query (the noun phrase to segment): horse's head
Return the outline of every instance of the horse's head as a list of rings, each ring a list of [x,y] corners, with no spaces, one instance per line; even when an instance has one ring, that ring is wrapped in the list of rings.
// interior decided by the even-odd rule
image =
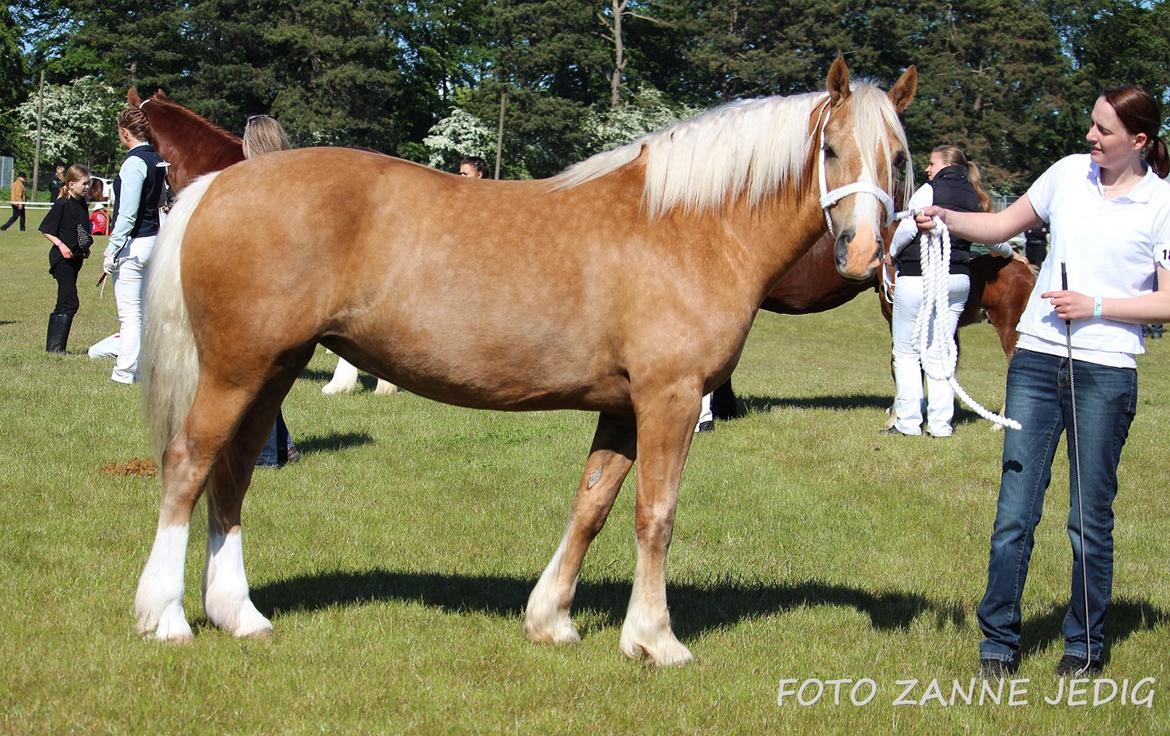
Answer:
[[[848,67],[839,55],[828,73],[828,97],[818,108],[814,116],[816,141],[819,145],[817,169],[820,183],[821,204],[831,235],[835,237],[835,261],[839,273],[846,278],[865,280],[872,276],[881,256],[883,227],[889,224],[895,209],[892,193],[899,168],[908,182],[911,175],[908,145],[897,115],[913,100],[917,79],[916,68],[911,66],[888,93],[868,85],[850,88]]]

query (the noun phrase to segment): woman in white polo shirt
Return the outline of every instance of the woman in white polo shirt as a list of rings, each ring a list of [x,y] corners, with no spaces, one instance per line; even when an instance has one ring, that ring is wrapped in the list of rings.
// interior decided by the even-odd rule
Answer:
[[[1096,101],[1088,134],[1090,153],[1068,156],[1049,168],[1016,203],[998,214],[960,213],[929,206],[918,219],[920,230],[930,230],[932,216],[940,215],[952,234],[978,242],[1000,242],[1043,221],[1050,221],[1051,247],[1018,328],[1020,338],[1007,377],[1006,408],[1024,429],[1005,432],[1000,493],[990,553],[987,589],[977,611],[984,638],[980,646],[981,674],[998,677],[1015,671],[1019,663],[1022,592],[1058,440],[1072,421],[1069,379],[1075,381],[1077,433],[1081,481],[1077,495],[1073,434],[1069,432],[1071,510],[1067,523],[1073,550],[1072,596],[1064,622],[1064,655],[1056,667],[1059,675],[1100,672],[1105,612],[1111,596],[1113,559],[1113,500],[1117,491],[1117,466],[1137,405],[1136,355],[1143,352],[1141,323],[1170,321],[1170,186],[1163,178],[1170,172],[1170,156],[1158,133],[1162,119],[1156,101],[1139,86],[1108,90]],[[1072,372],[1070,377],[1064,320],[1071,320]],[[1062,289],[1061,264],[1067,267],[1068,290]],[[1082,548],[1081,503],[1084,521]]]

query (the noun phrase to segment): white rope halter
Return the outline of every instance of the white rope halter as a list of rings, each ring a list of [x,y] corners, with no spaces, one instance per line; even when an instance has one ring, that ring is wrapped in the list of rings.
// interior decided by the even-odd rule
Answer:
[[[827,100],[818,114],[819,160],[819,175],[820,205],[824,214],[830,236],[835,235],[833,224],[829,211],[839,201],[849,196],[861,193],[869,194],[875,197],[883,208],[883,226],[887,227],[894,221],[895,205],[891,197],[883,190],[870,182],[858,181],[829,191],[827,183],[825,133],[831,114],[831,100]]]
[[[949,307],[948,290],[951,244],[949,229],[939,217],[935,217],[933,230],[923,234],[920,243],[923,290],[923,301],[916,318],[911,341],[916,345],[923,369],[929,378],[947,382],[964,403],[981,417],[998,425],[1018,430],[1022,428],[1019,422],[987,410],[968,395],[955,378],[958,354],[953,334],[946,330],[943,317]],[[921,210],[909,210],[895,214],[896,219],[912,218],[920,214]]]

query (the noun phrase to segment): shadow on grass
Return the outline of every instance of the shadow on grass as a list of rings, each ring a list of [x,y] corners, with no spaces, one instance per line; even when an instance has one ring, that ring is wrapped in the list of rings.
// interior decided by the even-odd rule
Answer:
[[[332,377],[333,373],[330,371],[326,371],[305,367],[300,373],[299,378],[305,380],[328,382]]]
[[[366,432],[349,432],[319,436],[309,436],[302,438],[296,438],[297,448],[304,454],[331,452],[335,452],[345,449],[374,443],[373,437]]]
[[[17,321],[7,320],[0,320],[0,326],[5,326],[14,324],[18,324],[18,322]]]
[[[1120,599],[1110,602],[1105,623],[1105,659],[1108,659],[1112,647],[1138,631],[1150,630],[1170,622],[1170,613],[1155,606],[1146,601]],[[1068,604],[1053,604],[1049,610],[1042,615],[1024,620],[1021,629],[1022,653],[1024,657],[1040,653],[1056,642],[1063,641],[1063,624]]]
[[[892,406],[894,398],[892,392],[889,396],[865,394],[792,398],[784,398],[765,396],[753,396],[737,397],[737,410],[740,417],[758,413],[767,413],[774,409],[782,409],[786,408],[827,410],[888,409]],[[953,426],[963,425],[983,421],[979,415],[968,409],[956,399],[956,408],[952,422]],[[995,407],[990,407],[994,412],[999,410]]]
[[[898,592],[875,593],[861,589],[818,582],[777,585],[717,581],[707,585],[672,585],[667,588],[675,634],[686,639],[744,620],[816,605],[851,607],[868,616],[872,627],[879,630],[905,629],[922,614],[932,616],[937,627],[963,624],[966,616],[959,604],[934,602],[918,594]],[[262,611],[270,611],[277,616],[287,612],[320,610],[340,605],[355,605],[383,601],[415,601],[451,612],[473,611],[508,617],[519,615],[536,580],[494,576],[473,576],[409,573],[377,570],[362,572],[341,572],[304,576],[260,586],[252,590],[253,600]],[[619,626],[624,618],[631,589],[630,582],[580,582],[572,609],[577,613],[588,611],[598,614],[604,626]]]
[[[778,408],[845,410],[860,409],[886,409],[892,404],[893,398],[892,394],[885,396],[862,394],[792,398],[783,398],[767,396],[740,396],[737,400],[737,407],[741,416],[747,414],[766,413]]]

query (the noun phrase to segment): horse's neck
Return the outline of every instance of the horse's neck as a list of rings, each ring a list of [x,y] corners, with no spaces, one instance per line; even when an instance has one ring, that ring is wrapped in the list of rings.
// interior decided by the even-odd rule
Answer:
[[[744,246],[743,286],[750,291],[756,304],[761,303],[772,287],[794,263],[808,251],[825,231],[825,221],[813,183],[805,179],[799,193],[776,198],[753,209],[747,207],[746,203],[737,203],[728,215],[729,229]]]

